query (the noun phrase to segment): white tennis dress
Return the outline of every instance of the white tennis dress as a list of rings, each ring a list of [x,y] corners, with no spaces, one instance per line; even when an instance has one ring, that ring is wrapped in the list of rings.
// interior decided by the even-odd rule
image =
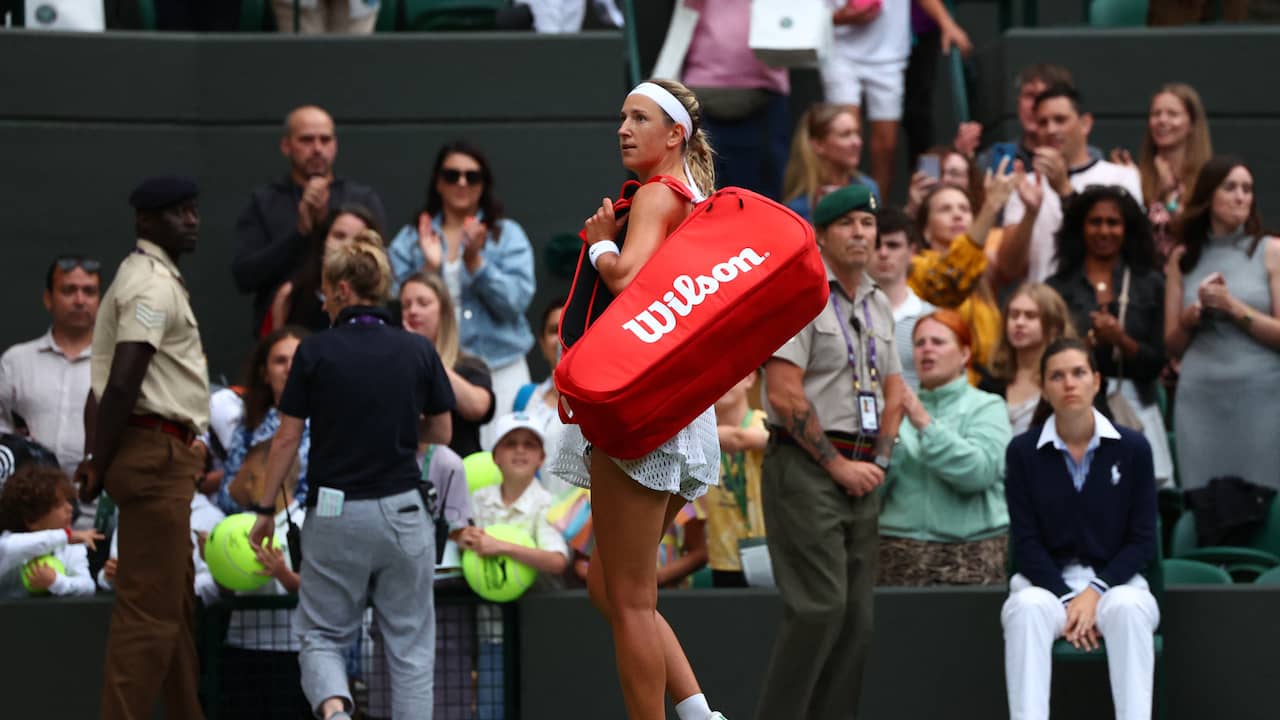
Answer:
[[[628,460],[611,458],[626,474],[641,485],[657,491],[680,495],[691,502],[706,493],[708,487],[719,483],[720,453],[717,424],[714,408],[708,408],[690,423],[657,448],[641,458]],[[590,454],[593,450],[583,435],[578,425],[567,425],[564,431],[558,453],[551,467],[552,474],[576,486],[590,488]]]

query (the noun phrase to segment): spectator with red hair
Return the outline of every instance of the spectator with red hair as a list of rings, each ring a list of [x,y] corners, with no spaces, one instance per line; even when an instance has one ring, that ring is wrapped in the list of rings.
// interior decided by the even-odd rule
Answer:
[[[971,358],[971,333],[959,312],[942,308],[920,318],[913,331],[913,361],[920,380],[919,394],[906,388],[903,403],[904,415],[883,490],[877,582],[882,585],[919,586],[938,584],[997,584],[1004,580],[1008,519],[1003,486],[1005,448],[1013,435],[1000,397],[974,388],[968,382],[966,370]]]

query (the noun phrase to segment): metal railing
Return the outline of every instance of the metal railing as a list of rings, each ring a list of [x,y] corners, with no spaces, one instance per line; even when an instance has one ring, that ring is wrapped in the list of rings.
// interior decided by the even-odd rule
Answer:
[[[293,633],[297,595],[239,595],[202,609],[197,617],[197,637],[201,662],[200,697],[207,720],[235,720],[243,707],[272,708],[271,716],[306,717],[307,706],[301,694],[297,664],[297,641]],[[517,627],[519,618],[514,604],[492,604],[481,600],[465,587],[442,586],[435,589],[436,639],[434,710],[435,720],[515,720],[519,716]],[[390,690],[385,661],[380,653],[379,632],[368,609],[360,632],[347,657],[348,675],[358,718],[387,718],[391,716]]]

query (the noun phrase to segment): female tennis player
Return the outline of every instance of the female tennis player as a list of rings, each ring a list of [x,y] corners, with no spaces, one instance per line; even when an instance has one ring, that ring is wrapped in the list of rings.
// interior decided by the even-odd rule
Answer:
[[[657,611],[656,549],[665,529],[682,507],[719,482],[719,447],[714,409],[709,407],[690,424],[645,457],[629,460],[611,458],[585,440],[578,426],[569,425],[552,472],[575,485],[590,487],[595,545],[587,584],[593,603],[612,625],[617,669],[629,717],[633,720],[662,720],[666,717],[663,690],[671,697],[680,720],[723,720],[722,714],[712,712],[673,630]],[[689,89],[676,81],[656,80],[640,84],[628,94],[622,106],[618,136],[623,166],[637,175],[642,185],[634,194],[628,217],[616,220],[612,203],[607,197],[585,225],[588,256],[604,284],[614,297],[623,290],[698,202],[715,188],[712,150],[701,127],[699,101]],[[615,240],[625,224],[626,239],[621,250]],[[663,175],[668,182],[648,182]],[[687,195],[673,186],[686,185]]]

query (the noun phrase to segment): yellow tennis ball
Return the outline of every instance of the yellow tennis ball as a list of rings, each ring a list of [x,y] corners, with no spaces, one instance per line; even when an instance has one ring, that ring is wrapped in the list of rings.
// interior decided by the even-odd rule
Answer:
[[[533,583],[538,575],[536,570],[507,556],[482,557],[469,549],[462,554],[462,572],[469,586],[481,597],[492,602],[509,602],[519,598]],[[512,525],[493,525],[482,529],[488,534],[500,540],[530,548],[537,548],[536,543],[526,530]]]
[[[473,493],[483,487],[500,484],[502,479],[501,474],[490,452],[477,452],[469,455],[463,460],[464,468],[469,493]]]
[[[213,528],[205,542],[205,560],[214,579],[220,585],[234,591],[249,591],[259,588],[270,581],[271,577],[261,574],[264,568],[258,560],[249,540],[249,534],[258,517],[252,513],[242,513],[226,517]],[[273,535],[271,542],[274,548],[281,547],[280,539]]]
[[[65,575],[66,569],[63,563],[56,556],[49,554],[32,559],[25,564],[21,573],[21,579],[24,587],[31,595],[42,595],[50,593],[48,589],[44,589],[34,588],[30,583],[30,575],[36,567],[43,565],[51,567],[60,574]]]

